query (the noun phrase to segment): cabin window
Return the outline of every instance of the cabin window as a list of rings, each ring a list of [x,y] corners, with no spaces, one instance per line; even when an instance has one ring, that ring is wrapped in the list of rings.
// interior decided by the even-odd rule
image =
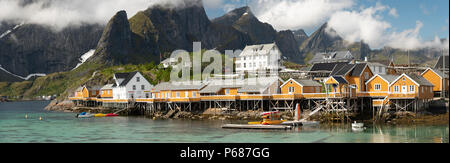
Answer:
[[[188,91],[185,92],[185,97],[188,98],[189,96],[188,95]]]
[[[404,78],[401,80],[405,81],[407,79]]]
[[[246,63],[244,63],[243,66],[243,68],[246,68]]]
[[[96,91],[92,91],[92,95],[96,95]]]
[[[140,82],[140,77],[136,77],[136,82]]]
[[[172,92],[168,92],[168,98],[171,98]]]
[[[375,90],[381,90],[381,85],[379,84],[375,84],[374,87]]]
[[[141,90],[145,90],[145,85],[141,85]]]
[[[394,92],[399,92],[399,86],[394,86]]]
[[[179,98],[180,98],[180,92],[176,92],[176,97]]]
[[[415,86],[414,85],[410,85],[409,88],[410,93],[411,92],[415,92]]]
[[[132,100],[133,98],[134,100],[134,94],[130,94]]]
[[[192,97],[196,98],[196,92],[192,92]]]
[[[289,88],[288,92],[291,94],[295,92],[295,87],[289,87],[288,90]]]
[[[320,91],[320,87],[316,87],[316,91],[314,92],[319,93]]]
[[[146,95],[146,98],[149,98],[149,96],[150,98],[149,93],[144,94]]]
[[[421,87],[421,92],[424,93],[425,91],[424,92],[424,87]]]
[[[136,85],[133,85],[132,88],[134,90],[136,90]]]
[[[229,95],[230,93],[230,89],[226,89],[225,92],[226,95]]]

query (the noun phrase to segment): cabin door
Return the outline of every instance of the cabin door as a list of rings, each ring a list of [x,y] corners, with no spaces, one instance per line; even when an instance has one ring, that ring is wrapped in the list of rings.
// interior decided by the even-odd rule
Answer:
[[[407,86],[402,86],[401,89],[402,94],[403,93],[407,93]]]

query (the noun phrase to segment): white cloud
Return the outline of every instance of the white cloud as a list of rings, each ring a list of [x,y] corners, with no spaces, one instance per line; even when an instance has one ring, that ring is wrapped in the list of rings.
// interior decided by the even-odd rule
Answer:
[[[389,12],[389,15],[394,16],[392,17],[398,18],[399,16],[397,12],[396,8],[391,8]]]
[[[448,43],[442,43],[438,37],[431,41],[423,41],[420,36],[420,30],[424,25],[421,21],[417,21],[414,29],[409,29],[398,32],[391,29],[391,24],[383,19],[382,14],[390,7],[378,4],[374,7],[364,8],[360,11],[338,11],[332,15],[328,23],[329,27],[335,29],[335,31],[347,41],[354,42],[362,40],[372,48],[381,48],[385,46],[407,50],[411,50],[421,48],[435,48],[439,49],[444,48],[448,48]]]
[[[338,11],[332,15],[328,22],[329,27],[333,28],[336,32],[346,40],[350,42],[354,42],[362,40],[367,43],[372,47],[381,47],[386,42],[381,36],[385,36],[385,31],[392,26],[387,22],[382,20],[380,15],[378,14],[386,9],[386,6],[378,5],[376,6],[367,8],[359,12],[355,11]]]
[[[52,27],[53,29],[60,30],[70,25],[72,26],[80,25],[84,23],[91,24],[106,24],[109,19],[119,10],[127,10],[128,16],[132,16],[139,11],[144,10],[153,5],[160,4],[171,6],[189,5],[181,0],[172,0],[168,1],[164,0],[90,0],[36,0],[26,5],[22,5],[24,0],[0,0],[0,21],[12,21],[17,23],[22,22],[45,25]]]
[[[354,3],[353,0],[333,0],[335,1],[327,0],[260,0],[251,2],[252,9],[257,17],[263,22],[267,22],[274,26],[274,28],[278,30],[293,29],[311,29],[316,27],[322,24],[334,13],[341,10],[352,7]]]

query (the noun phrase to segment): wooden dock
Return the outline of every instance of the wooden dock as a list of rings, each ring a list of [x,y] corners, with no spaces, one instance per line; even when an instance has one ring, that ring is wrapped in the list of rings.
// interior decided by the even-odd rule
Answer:
[[[222,126],[222,128],[231,129],[257,129],[274,130],[291,130],[292,128],[292,126],[280,125],[257,125],[239,124],[226,124]]]
[[[295,126],[315,126],[319,125],[320,122],[316,121],[288,121],[284,122],[280,125]]]

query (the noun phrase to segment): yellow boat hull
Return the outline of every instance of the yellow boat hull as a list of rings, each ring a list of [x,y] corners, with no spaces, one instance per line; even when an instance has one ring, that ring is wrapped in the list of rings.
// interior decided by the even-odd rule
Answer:
[[[94,117],[106,117],[106,114],[95,114]]]
[[[278,125],[286,121],[287,120],[272,120],[270,121],[266,121],[252,122],[248,122],[248,124],[253,125],[261,124],[266,125]]]

